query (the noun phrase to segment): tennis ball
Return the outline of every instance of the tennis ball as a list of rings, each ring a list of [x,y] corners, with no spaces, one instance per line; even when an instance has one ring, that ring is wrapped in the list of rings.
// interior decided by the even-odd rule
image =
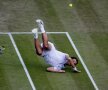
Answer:
[[[69,5],[69,7],[72,7],[73,6],[71,2]]]

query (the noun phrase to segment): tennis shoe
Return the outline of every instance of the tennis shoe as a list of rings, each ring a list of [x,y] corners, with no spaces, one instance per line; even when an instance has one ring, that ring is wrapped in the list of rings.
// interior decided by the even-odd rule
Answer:
[[[38,28],[34,28],[33,30],[32,28],[32,33],[34,34],[34,38],[37,39],[38,37]]]

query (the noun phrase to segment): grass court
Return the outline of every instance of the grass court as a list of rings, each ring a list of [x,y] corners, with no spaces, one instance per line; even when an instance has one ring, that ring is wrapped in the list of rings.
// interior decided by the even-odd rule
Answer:
[[[0,0],[0,46],[5,46],[5,49],[1,55],[0,53],[0,90],[56,90],[107,90],[108,77],[108,31],[108,5],[107,7],[108,1],[106,0],[51,0],[22,0]],[[83,72],[76,74],[78,73],[72,73],[68,65],[66,68],[66,73],[63,74],[46,72],[46,69],[48,66],[41,57],[37,56],[35,53],[34,47],[33,36],[30,32],[33,28],[37,27],[35,21],[38,18],[42,19],[45,24],[45,28],[48,33],[49,40],[54,43],[57,49],[64,52],[69,53],[70,57],[72,55],[79,58],[79,63],[78,68]],[[88,74],[87,71],[88,70],[97,87],[96,89]],[[82,59],[84,63],[87,67],[87,70],[86,70],[81,60]],[[75,46],[76,47],[72,46],[71,40],[73,40]],[[73,3],[73,7],[69,7],[69,3]],[[39,39],[41,40],[41,35],[39,35]],[[79,52],[75,51],[75,47]],[[68,33],[69,37],[67,36],[66,32]],[[79,57],[78,53],[80,54],[81,58]],[[16,34],[17,31],[20,34]],[[17,49],[15,49],[15,44]],[[14,40],[12,43],[12,39]],[[63,32],[65,33],[58,33]],[[18,55],[19,52],[19,57]]]

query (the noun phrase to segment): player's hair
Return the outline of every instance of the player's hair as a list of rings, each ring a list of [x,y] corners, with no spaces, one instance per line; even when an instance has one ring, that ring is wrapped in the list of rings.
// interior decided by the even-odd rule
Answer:
[[[78,63],[78,59],[75,57],[71,57],[72,59],[76,59],[76,64],[75,65],[79,64]]]

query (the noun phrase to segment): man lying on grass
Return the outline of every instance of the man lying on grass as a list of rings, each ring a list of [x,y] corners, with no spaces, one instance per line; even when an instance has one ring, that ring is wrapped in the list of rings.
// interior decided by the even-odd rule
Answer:
[[[37,55],[38,55],[44,58],[47,64],[51,65],[51,67],[49,67],[48,66],[47,71],[54,72],[58,72],[62,73],[66,71],[64,70],[62,70],[66,64],[70,66],[71,66],[73,72],[78,72],[78,73],[82,71],[79,71],[76,67],[76,66],[78,63],[78,62],[77,58],[73,57],[71,57],[67,54],[57,50],[54,45],[54,44],[48,41],[48,38],[44,28],[44,24],[42,20],[38,19],[39,20],[36,20],[38,27],[38,29],[36,29],[36,28],[32,30],[32,32],[34,35],[34,42]],[[40,30],[42,34],[42,39],[43,43],[40,44],[38,37],[38,30]]]

